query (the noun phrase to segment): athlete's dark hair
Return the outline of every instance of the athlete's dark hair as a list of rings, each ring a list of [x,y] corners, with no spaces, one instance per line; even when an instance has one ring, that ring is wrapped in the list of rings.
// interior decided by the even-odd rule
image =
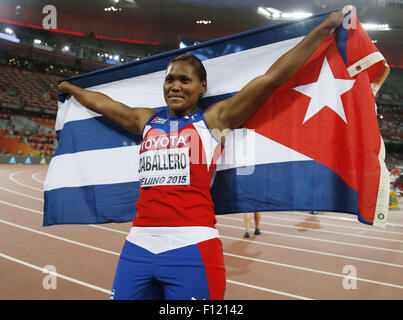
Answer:
[[[174,62],[179,61],[185,61],[194,66],[196,71],[198,75],[201,80],[206,80],[207,82],[207,74],[203,64],[202,63],[200,59],[195,56],[191,54],[185,54],[174,58],[174,59],[169,62],[168,66]]]

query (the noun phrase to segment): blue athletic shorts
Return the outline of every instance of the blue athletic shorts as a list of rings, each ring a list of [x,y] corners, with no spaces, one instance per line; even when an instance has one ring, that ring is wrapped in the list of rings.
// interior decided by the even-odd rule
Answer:
[[[194,299],[221,300],[224,296],[226,281],[222,244],[220,238],[214,238],[199,243],[155,254],[126,240],[121,253],[113,284],[111,300],[130,300],[134,299],[145,300],[189,300]]]

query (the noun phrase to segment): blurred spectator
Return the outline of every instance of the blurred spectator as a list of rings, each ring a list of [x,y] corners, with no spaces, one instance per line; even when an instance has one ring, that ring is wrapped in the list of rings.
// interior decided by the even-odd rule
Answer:
[[[252,217],[252,213],[245,213],[244,216],[245,228],[245,232],[244,237],[249,238],[250,236],[250,228]],[[254,232],[255,235],[259,235],[261,234],[259,226],[260,226],[261,213],[259,212],[254,212],[255,231]]]
[[[390,173],[390,178],[391,188],[392,190],[397,189],[398,189],[399,185],[400,170],[396,164]]]

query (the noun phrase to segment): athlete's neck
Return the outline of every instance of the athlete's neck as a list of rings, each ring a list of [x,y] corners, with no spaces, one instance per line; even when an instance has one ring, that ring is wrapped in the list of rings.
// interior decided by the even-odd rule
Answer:
[[[183,117],[185,116],[193,113],[199,109],[197,105],[190,108],[186,110],[175,110],[169,109],[169,116],[179,117]]]

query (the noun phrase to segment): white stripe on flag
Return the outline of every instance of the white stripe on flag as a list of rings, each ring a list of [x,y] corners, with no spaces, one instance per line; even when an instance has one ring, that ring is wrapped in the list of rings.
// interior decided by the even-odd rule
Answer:
[[[303,161],[312,160],[312,159],[296,151],[256,133],[255,131],[244,128],[234,130],[226,137],[226,144],[222,155],[217,162],[217,171],[225,170],[234,168],[238,168],[263,164],[277,163],[295,161]]]
[[[108,149],[93,150],[71,154],[66,154],[54,157],[50,163],[47,176],[44,185],[44,190],[47,191],[54,189],[65,187],[77,187],[91,185],[123,183],[127,182],[138,181],[138,156],[140,145],[135,146],[130,146]]]
[[[262,74],[281,56],[303,39],[303,37],[296,38],[283,41],[214,58],[203,61],[208,77],[208,90],[205,97],[214,96],[238,91],[254,78]],[[164,80],[165,70],[160,71],[140,76],[108,83],[88,88],[87,89],[101,92],[109,96],[113,99],[132,107],[148,107],[152,108],[165,106],[162,89]],[[58,120],[56,123],[56,130],[61,130],[66,122],[87,119],[99,115],[81,106],[73,97],[67,101],[63,107],[59,104]]]

